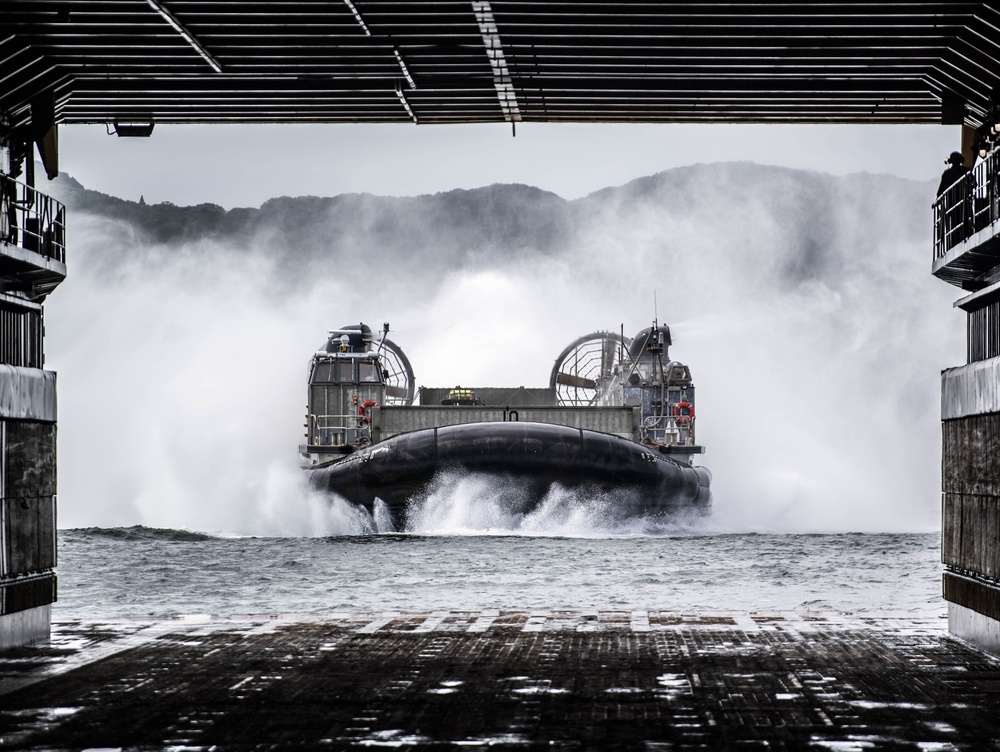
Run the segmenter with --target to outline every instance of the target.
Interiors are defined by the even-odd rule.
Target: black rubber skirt
[[[555,483],[568,488],[584,487],[602,491],[619,492],[641,513],[689,510],[704,512],[711,506],[710,472],[661,455],[656,450],[610,434],[543,423],[521,422],[488,422],[445,426],[405,433],[353,453],[331,465],[310,471],[312,486],[370,508],[379,497],[395,512],[404,510],[411,499],[424,494],[438,473],[449,470],[499,475],[520,482],[537,503]]]

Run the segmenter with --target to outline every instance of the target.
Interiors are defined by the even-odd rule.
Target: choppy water
[[[376,533],[313,537],[233,537],[145,527],[61,530],[59,546],[59,600],[53,616],[57,619],[208,613],[219,615],[275,613],[321,613],[334,610],[643,609],[681,612],[774,611],[907,612],[914,615],[938,615],[944,610],[940,595],[939,534],[720,534],[698,526],[664,526],[643,532],[614,533],[589,530],[580,534],[546,534],[545,529],[495,531],[476,534]]]

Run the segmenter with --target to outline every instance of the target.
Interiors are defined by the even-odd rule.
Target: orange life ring
[[[373,400],[365,400],[359,407],[359,415],[362,421],[366,423],[371,422],[371,416],[367,415],[366,412],[367,408],[379,406],[377,402]]]
[[[673,414],[679,423],[687,423],[696,416],[693,406],[689,402],[683,401],[677,403],[674,405]],[[680,410],[685,409],[686,413],[682,414]]]

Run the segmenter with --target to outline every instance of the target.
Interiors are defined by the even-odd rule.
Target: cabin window
[[[340,383],[354,383],[354,376],[353,361],[345,359],[337,362],[338,372],[338,376],[337,381]]]
[[[320,361],[314,364],[313,374],[311,379],[312,383],[330,383],[334,380],[333,363]]]
[[[376,364],[374,361],[364,361],[359,363],[359,382],[379,382]]]

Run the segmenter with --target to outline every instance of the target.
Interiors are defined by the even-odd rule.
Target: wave
[[[64,529],[59,531],[60,536],[68,535],[119,541],[153,541],[176,542],[201,542],[221,539],[217,536],[191,530],[156,528],[137,525],[138,526],[109,528],[93,527]]]

